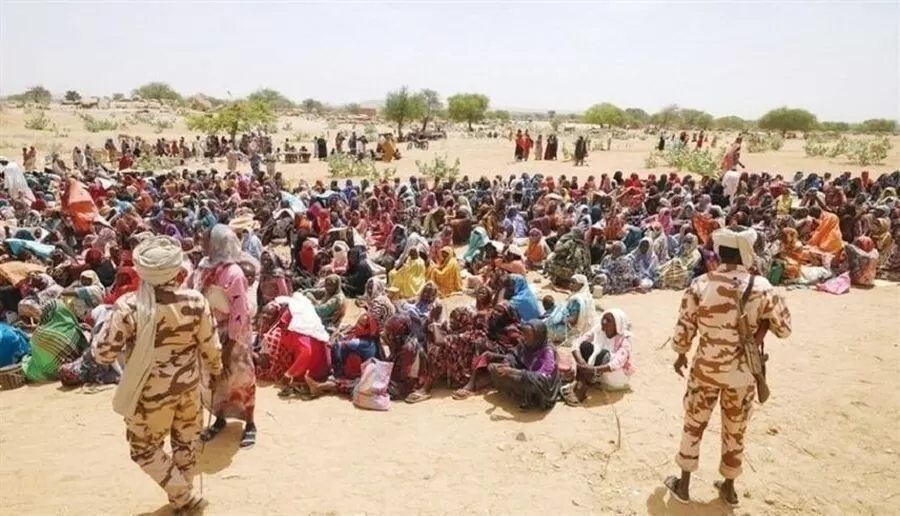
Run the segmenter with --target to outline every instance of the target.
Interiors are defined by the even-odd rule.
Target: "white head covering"
[[[719,255],[719,248],[722,246],[734,248],[738,250],[740,254],[742,264],[748,267],[754,265],[754,244],[757,239],[757,235],[756,231],[750,228],[736,227],[735,229],[727,228],[716,229],[712,234],[712,238],[714,246],[714,251]]]
[[[613,341],[621,336],[630,336],[630,325],[624,311],[617,308],[612,308],[604,311],[599,320],[592,330],[593,335],[594,351],[590,357],[584,357],[589,364],[593,364],[596,357],[603,349],[613,353]],[[607,337],[605,333],[602,329],[602,319],[607,314],[611,315],[615,322],[617,333],[611,338]]]
[[[141,281],[136,297],[136,337],[133,349],[113,400],[114,411],[127,418],[133,416],[152,366],[157,326],[155,287],[170,283],[182,269],[183,255],[181,244],[173,238],[166,236],[153,236],[142,241],[134,250],[132,258],[138,275]]]
[[[571,281],[581,284],[579,290],[572,295],[572,298],[578,302],[580,306],[578,319],[574,327],[570,333],[574,336],[580,335],[595,325],[596,317],[595,302],[590,290],[590,283],[585,275],[581,274],[576,274],[571,277]]]

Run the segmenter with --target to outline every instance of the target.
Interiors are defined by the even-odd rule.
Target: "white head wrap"
[[[136,336],[133,350],[113,399],[114,411],[127,418],[134,414],[152,365],[157,325],[155,287],[167,284],[175,279],[182,267],[184,257],[180,243],[171,237],[163,236],[155,236],[144,239],[134,250],[132,258],[141,283],[136,295]]]
[[[727,228],[722,228],[714,230],[712,234],[712,238],[715,252],[719,255],[719,248],[722,246],[734,248],[738,250],[740,254],[742,264],[748,267],[753,265],[754,261],[754,245],[758,235],[754,229],[740,227],[735,229]]]

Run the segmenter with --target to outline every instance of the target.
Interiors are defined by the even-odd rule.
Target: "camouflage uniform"
[[[720,473],[727,479],[733,479],[740,475],[744,448],[744,437],[752,404],[755,398],[755,383],[740,342],[737,327],[737,296],[743,295],[751,275],[744,266],[722,265],[715,271],[696,278],[687,289],[683,297],[673,339],[672,349],[683,355],[690,350],[693,338],[699,329],[699,345],[694,355],[684,398],[685,415],[682,440],[676,462],[684,471],[693,472],[698,469],[700,442],[717,400],[722,413]],[[756,276],[745,310],[750,331],[755,332],[761,320],[768,320],[771,332],[783,339],[791,333],[791,316],[783,298],[764,277]]]
[[[156,287],[157,327],[154,362],[133,416],[126,418],[126,438],[130,446],[130,457],[167,492],[170,501],[177,508],[186,506],[197,500],[193,493],[192,471],[196,463],[194,447],[202,427],[202,413],[199,388],[200,360],[215,374],[221,373],[221,349],[209,305],[200,292],[171,286]],[[129,293],[117,300],[109,320],[96,339],[94,353],[99,363],[110,364],[124,348],[130,354],[136,334],[136,293]],[[171,457],[163,451],[165,436],[169,435],[173,452]]]

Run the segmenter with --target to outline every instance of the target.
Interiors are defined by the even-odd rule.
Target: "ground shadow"
[[[616,391],[608,391],[600,389],[596,389],[588,391],[588,397],[582,402],[582,406],[589,408],[611,405],[616,403],[623,399],[625,395],[630,393],[631,391],[622,390]]]
[[[483,399],[493,406],[485,410],[485,413],[489,415],[491,421],[504,421],[531,422],[540,420],[544,418],[549,414],[550,410],[533,409],[521,409],[515,401],[497,391],[490,391],[483,396]],[[509,415],[497,413],[498,409],[506,411]]]
[[[138,513],[136,516],[169,516],[174,514],[174,510],[171,504],[168,503],[151,512]]]
[[[196,472],[203,474],[214,474],[222,471],[230,465],[234,456],[239,449],[240,440],[243,433],[243,422],[230,422],[213,440],[204,443],[200,442],[197,454],[198,458]]]
[[[666,487],[661,485],[649,496],[646,503],[648,514],[652,516],[706,516],[733,515],[734,512],[732,508],[717,498],[711,501],[703,502],[693,500],[686,504],[682,503],[670,495],[669,491]]]

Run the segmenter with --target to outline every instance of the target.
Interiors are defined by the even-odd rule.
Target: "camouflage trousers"
[[[195,386],[180,394],[168,396],[154,397],[148,400],[146,396],[140,401],[134,415],[126,420],[127,431],[126,437],[130,447],[130,457],[136,464],[165,490],[171,503],[178,509],[197,500],[193,494],[192,471],[196,464],[195,445],[198,440],[202,424],[202,413],[199,389]],[[172,452],[170,457],[163,449],[166,436],[170,437]]]
[[[719,469],[721,475],[727,479],[735,479],[741,474],[744,449],[744,437],[756,391],[754,385],[730,389],[723,389],[699,382],[691,376],[688,381],[687,389],[684,396],[684,406],[685,412],[682,438],[679,451],[676,457],[676,462],[683,471],[692,472],[698,470],[701,439],[716,405],[719,401],[721,415],[721,459]]]

